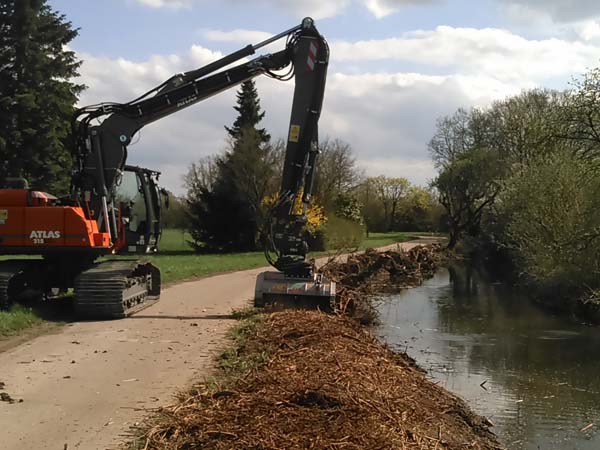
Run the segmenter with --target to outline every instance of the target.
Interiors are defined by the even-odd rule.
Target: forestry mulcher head
[[[331,311],[336,293],[336,284],[319,274],[314,274],[310,277],[292,277],[280,272],[269,271],[259,274],[256,284],[254,303],[255,307],[268,307],[274,309],[320,309],[326,311]]]

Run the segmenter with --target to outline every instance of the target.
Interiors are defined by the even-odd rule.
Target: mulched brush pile
[[[417,246],[405,252],[400,246],[397,250],[381,252],[371,249],[363,253],[350,255],[346,260],[341,262],[333,257],[318,271],[328,278],[337,283],[337,293],[335,303],[335,310],[356,319],[362,324],[371,324],[377,321],[377,314],[373,301],[376,294],[387,292],[396,292],[403,288],[418,286],[425,280],[433,276],[445,257],[443,248],[438,243],[425,246]]]
[[[173,450],[194,449],[361,449],[452,449],[500,449],[484,418],[474,415],[462,401],[431,382],[408,356],[393,352],[377,341],[366,329],[347,317],[330,315],[316,311],[288,311],[270,315],[245,340],[240,356],[268,352],[269,356],[262,366],[248,371],[230,385],[217,391],[199,387],[179,404],[161,412],[156,425],[149,430],[140,448]]]

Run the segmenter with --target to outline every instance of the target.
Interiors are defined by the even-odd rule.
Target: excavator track
[[[22,261],[9,260],[0,262],[0,310],[4,310],[9,308],[14,300],[11,297],[11,293],[9,290],[10,284],[14,277],[20,274],[25,267],[26,262]]]
[[[147,307],[158,301],[160,294],[160,270],[148,262],[132,260],[114,260],[98,263],[89,269],[83,272],[76,278],[74,286],[74,305],[76,317],[86,319],[116,319],[126,317]]]

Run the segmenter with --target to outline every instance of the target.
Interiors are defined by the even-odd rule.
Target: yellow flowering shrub
[[[306,214],[307,218],[307,223],[306,227],[309,233],[314,236],[317,231],[323,227],[327,221],[327,219],[323,207],[319,205],[315,198],[313,197]],[[262,202],[263,206],[268,207],[272,207],[278,199],[278,194],[273,194],[273,195],[265,197]],[[294,214],[302,214],[303,209],[302,196],[302,191],[296,199],[294,207]]]

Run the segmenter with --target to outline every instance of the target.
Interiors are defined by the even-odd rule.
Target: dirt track
[[[221,275],[172,286],[164,291],[160,302],[129,319],[107,322],[88,322],[71,324],[58,333],[40,337],[0,354],[0,382],[5,383],[5,390],[17,403],[0,402],[0,426],[2,430],[0,446],[3,450],[32,449],[69,449],[109,449],[123,441],[123,434],[150,409],[171,403],[174,392],[189,385],[192,380],[209,374],[213,363],[211,357],[222,347],[224,334],[234,321],[228,317],[232,309],[245,306],[253,295],[255,278],[264,268]],[[405,243],[406,248],[417,244]]]

